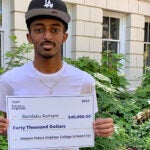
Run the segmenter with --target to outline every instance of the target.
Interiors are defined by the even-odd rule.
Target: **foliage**
[[[133,134],[136,138],[137,137],[134,141],[136,143],[137,147],[139,147],[143,150],[149,150],[150,144],[150,126],[149,128],[150,120],[150,105],[149,107],[150,101],[150,71],[149,69],[143,74],[142,78],[142,82],[140,86],[138,87],[137,88],[134,93],[134,97],[136,102],[136,104],[140,109],[134,118],[136,122],[134,127]]]
[[[7,141],[6,137],[0,136],[0,150],[7,150]]]
[[[7,138],[2,136],[0,136],[0,150],[7,150]],[[0,111],[0,116],[2,116],[3,115]]]
[[[126,90],[126,86],[129,84],[127,80],[124,75],[122,75],[120,71],[116,69],[116,66],[121,66],[120,64],[120,60],[123,59],[122,55],[118,55],[110,53],[109,56],[110,54],[112,58],[110,61],[110,58],[108,63],[112,65],[107,66],[108,58],[106,54],[107,53],[103,53],[103,57],[101,63],[101,65],[94,60],[90,59],[86,57],[79,58],[78,60],[74,60],[68,59],[66,61],[83,70],[89,73],[95,78],[96,84],[96,88],[98,103],[99,110],[97,114],[96,113],[96,118],[99,117],[110,117],[114,119],[116,124],[116,133],[110,138],[99,138],[101,137],[96,138],[96,140],[95,147],[89,149],[96,150],[104,150],[115,150],[115,149],[119,150],[125,149],[126,145],[126,144],[130,138],[129,139],[128,133],[131,127],[131,125],[133,121],[133,117],[139,109],[134,105],[135,103],[133,99],[132,100],[132,95]],[[135,111],[136,112],[132,113],[133,109],[133,107]],[[87,150],[90,148],[85,148],[83,149]]]
[[[144,109],[149,107],[148,99],[149,89],[149,74],[145,74],[143,82],[141,86],[133,93],[128,92],[127,89],[128,82],[124,75],[121,72],[122,66],[120,62],[125,57],[122,55],[114,54],[110,52],[108,53],[104,53],[100,64],[86,57],[79,58],[78,60],[65,60],[83,70],[91,74],[95,78],[96,82],[96,88],[98,103],[99,110],[95,117],[110,117],[114,119],[115,123],[115,134],[110,138],[102,138],[98,137],[95,141],[95,148],[83,148],[83,150],[128,150],[126,149],[135,150],[148,150],[150,142],[149,133],[149,127],[148,125],[150,122],[147,120],[141,124],[140,124],[134,119],[136,115]]]
[[[6,52],[5,57],[6,63],[6,67],[4,68],[1,67],[0,70],[0,74],[2,74],[7,71],[13,69],[11,68],[17,67],[22,65],[27,61],[31,59],[27,58],[27,54],[30,53],[33,48],[32,45],[24,43],[20,45],[18,45],[17,41],[17,37],[15,35],[11,35],[13,36],[10,36],[10,38],[13,44],[13,47],[11,51]]]
[[[125,79],[125,75],[121,72],[123,69],[123,64],[121,63],[124,59],[125,62],[126,60],[123,54],[120,54],[112,53],[112,51],[107,51],[109,52],[102,52],[101,67],[101,73],[105,75],[106,76],[111,79],[112,84],[118,89],[116,90],[121,90],[118,88],[121,88],[122,90],[122,88],[126,90],[127,89],[127,85],[129,85],[129,84],[126,78]]]
[[[149,108],[150,91],[150,72],[149,70],[143,75],[142,80],[142,84],[138,87],[137,88],[135,92],[135,96],[137,99],[137,103],[142,109],[146,109]]]

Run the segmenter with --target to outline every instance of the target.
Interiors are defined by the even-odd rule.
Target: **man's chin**
[[[48,59],[50,59],[54,57],[54,55],[43,55],[43,58]]]
[[[43,54],[45,53],[39,53],[39,55],[45,59],[50,59],[54,57],[54,55],[52,54],[47,54],[49,53],[45,54],[47,53]]]

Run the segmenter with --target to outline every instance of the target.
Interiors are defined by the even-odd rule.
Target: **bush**
[[[96,84],[96,90],[98,102],[98,106],[99,110],[97,114],[96,113],[96,118],[99,117],[110,117],[114,119],[116,126],[116,133],[110,138],[99,138],[101,137],[96,138],[95,148],[91,148],[89,149],[95,150],[117,150],[121,150],[126,148],[126,144],[130,138],[128,135],[128,133],[130,130],[133,120],[133,113],[131,113],[133,108],[136,110],[139,109],[133,104],[136,104],[132,100],[132,95],[128,92],[126,87],[129,83],[125,77],[120,71],[116,69],[116,66],[121,66],[119,61],[123,58],[122,55],[118,55],[110,53],[112,59],[109,62],[111,66],[107,65],[108,63],[108,57],[107,57],[106,53],[103,53],[103,57],[102,60],[101,65],[94,60],[90,59],[91,58],[84,57],[80,58],[77,60],[66,59],[67,62],[89,73],[95,78]],[[84,150],[88,150],[89,148],[84,148]],[[134,114],[136,114],[135,111]],[[115,58],[115,63],[114,61]]]
[[[27,54],[30,53],[33,48],[33,46],[29,44],[24,43],[20,45],[18,45],[17,41],[17,37],[15,35],[11,35],[13,36],[10,36],[10,38],[13,44],[13,47],[11,51],[6,52],[5,57],[6,63],[6,67],[4,68],[0,67],[0,75],[4,73],[9,70],[10,70],[15,67],[21,66],[22,65],[29,60],[31,59],[27,58]]]
[[[124,59],[123,55],[114,54],[110,52],[111,53],[103,53],[103,57],[101,63],[101,65],[93,60],[86,57],[79,58],[78,60],[74,60],[68,59],[66,61],[71,64],[91,74],[95,78],[96,82],[96,88],[98,103],[99,110],[95,117],[110,117],[114,119],[115,123],[115,131],[114,135],[110,138],[102,138],[98,137],[95,141],[95,148],[83,148],[83,150],[128,150],[126,149],[135,150],[148,150],[149,145],[150,141],[149,134],[149,120],[139,125],[135,117],[135,116],[145,108],[149,107],[148,100],[149,89],[150,89],[146,78],[150,78],[148,74],[144,75],[143,84],[133,93],[128,92],[127,89],[128,82],[124,75],[120,71],[123,67],[120,63],[121,60]],[[117,66],[121,66],[118,70]]]

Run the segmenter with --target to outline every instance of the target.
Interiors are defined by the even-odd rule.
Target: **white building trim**
[[[10,24],[11,26],[10,21],[10,0],[2,0],[2,27],[1,31],[3,31],[2,38],[2,57],[3,59],[2,64],[3,68],[5,65],[5,61],[4,56],[7,51],[10,51],[10,37],[9,39],[10,33]]]

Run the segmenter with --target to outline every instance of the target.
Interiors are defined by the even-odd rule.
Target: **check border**
[[[66,96],[62,95],[64,96],[38,96],[34,97],[28,96],[30,97],[14,96],[9,96],[6,98],[7,108],[7,116],[10,121],[10,125],[8,131],[8,144],[9,150],[21,150],[25,149],[27,150],[33,148],[44,149],[42,148],[49,149],[59,148],[74,147],[93,147],[94,145],[94,133],[92,125],[92,123],[94,120],[94,108],[93,95],[76,95]],[[70,115],[70,116],[71,122],[67,117],[67,120],[63,121],[68,123],[63,123],[61,125],[61,121],[57,121],[60,126],[58,128],[57,123],[54,129],[57,125],[57,130],[53,132],[53,131],[54,130],[50,131],[50,134],[59,136],[59,139],[55,142],[46,140],[45,136],[40,136],[44,138],[43,143],[46,143],[42,146],[38,147],[40,146],[35,147],[34,145],[38,145],[38,143],[40,143],[42,139],[39,140],[31,139],[31,141],[26,142],[26,141],[23,142],[18,139],[14,137],[19,136],[23,137],[25,135],[28,137],[28,134],[22,130],[24,126],[26,130],[31,132],[31,133],[36,135],[32,127],[36,126],[31,126],[31,127],[27,126],[28,122],[32,120],[28,119],[24,119],[23,125],[19,125],[22,124],[22,120],[19,119],[22,112],[24,112],[29,106],[29,111],[32,113],[31,107],[29,105],[29,103],[34,106],[34,110],[37,111],[39,110],[36,107],[44,105],[44,102],[46,107],[47,105],[47,101],[48,99],[49,103],[54,105],[49,108],[54,109],[53,107],[57,107],[56,110],[59,109],[60,113],[59,111],[58,113],[60,117],[62,112],[61,108],[64,108],[65,108],[66,112],[65,111],[66,115],[68,113],[69,106],[73,108],[71,109],[76,113],[72,112],[76,115]],[[36,128],[41,128],[41,130],[37,130],[42,133],[41,134],[41,135],[46,133],[49,132],[50,125],[47,126],[47,121],[50,119],[45,119],[44,121],[46,125],[42,125]],[[67,134],[65,135],[71,135],[71,140],[64,137],[57,133],[62,131],[61,130]],[[71,128],[75,130],[65,132],[66,128],[63,126],[74,126]],[[81,131],[75,127],[76,121],[79,125],[80,123],[80,128],[83,126],[82,130]],[[54,100],[57,101],[61,101],[61,105],[55,104]],[[38,123],[38,119],[40,120],[42,119],[37,116],[37,119],[32,119]],[[85,104],[86,105],[84,109],[86,110],[85,114],[83,114],[83,108],[82,108]],[[81,104],[83,103],[82,107],[78,104],[77,103],[76,105],[77,101],[82,102]],[[77,108],[76,109],[81,108],[78,110],[79,112],[77,116],[76,112],[75,108]],[[52,142],[53,146],[52,147],[47,145],[49,144],[48,143],[52,144],[51,143]],[[47,111],[47,106],[45,110],[42,107],[42,111]],[[88,128],[87,130],[87,128],[83,131],[87,124]],[[43,130],[41,126],[45,127],[45,131]],[[56,117],[54,120],[56,121],[58,116],[54,116]],[[57,110],[54,114],[55,115],[57,115]],[[27,143],[29,143],[28,145],[31,144],[31,145],[27,147]],[[17,105],[13,105],[16,101]],[[82,131],[82,135],[78,133]],[[87,118],[89,114],[90,118]],[[64,107],[66,106],[67,103],[68,107]],[[37,103],[41,103],[39,104],[37,106]],[[74,106],[72,107],[72,102]],[[90,123],[90,128],[89,125],[89,121]],[[60,144],[60,143],[64,143],[65,144]],[[32,115],[30,117],[34,117]],[[69,101],[70,104],[68,104]],[[57,105],[59,106],[53,106]],[[72,120],[73,123],[71,123]],[[85,125],[82,124],[84,124],[85,121]],[[35,144],[33,145],[31,143]],[[31,125],[33,124],[32,122]],[[90,135],[89,137],[87,136]],[[15,146],[16,143],[16,148]]]

